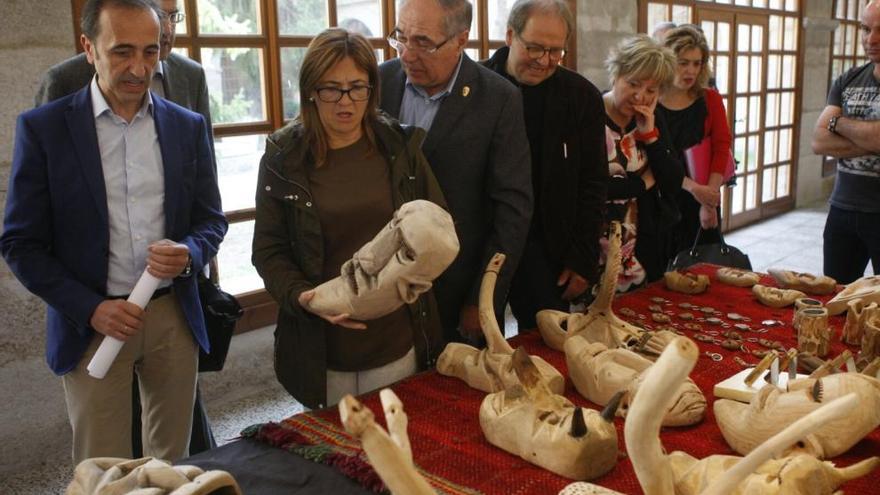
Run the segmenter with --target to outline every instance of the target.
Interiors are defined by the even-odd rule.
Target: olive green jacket
[[[309,187],[309,174],[315,165],[300,124],[290,124],[268,137],[260,166],[258,179],[252,261],[270,294],[280,307],[275,335],[274,364],[277,378],[289,393],[308,407],[317,408],[326,406],[326,363],[325,320],[303,309],[298,303],[300,293],[319,285],[324,258],[322,229]],[[398,123],[383,117],[373,128],[379,150],[390,165],[394,210],[410,200],[427,199],[446,208],[445,200],[428,164],[420,150],[424,132],[416,128],[403,129]],[[429,291],[409,306],[413,331],[413,341],[420,369],[432,367],[444,344],[433,292]]]

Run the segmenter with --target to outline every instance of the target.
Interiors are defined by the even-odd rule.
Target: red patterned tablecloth
[[[485,393],[470,388],[461,381],[431,371],[408,378],[392,387],[403,403],[409,418],[409,433],[415,462],[439,493],[532,494],[555,494],[570,481],[528,463],[489,444],[484,438],[479,426],[478,412]],[[791,325],[792,308],[774,309],[759,304],[748,289],[721,284],[714,277],[715,267],[701,264],[691,270],[710,275],[712,285],[708,292],[692,297],[670,291],[660,281],[638,291],[620,296],[613,304],[616,312],[625,307],[649,317],[650,297],[659,296],[673,303],[665,306],[676,313],[686,311],[676,305],[686,301],[699,306],[710,306],[725,314],[735,312],[750,318],[752,327],[757,329],[763,319],[776,319],[785,323],[762,335],[746,332],[746,336],[765,337],[780,341],[788,348],[796,346],[796,338]],[[696,426],[662,429],[661,438],[666,451],[682,450],[698,458],[716,454],[735,454],[727,445],[716,425],[711,405],[714,401],[713,388],[715,384],[742,369],[732,358],[737,354],[753,364],[759,359],[739,351],[728,351],[714,344],[695,341],[702,351],[718,352],[724,359],[716,362],[702,354],[691,376],[709,401],[708,416]],[[358,455],[359,447],[341,428],[337,409],[331,408],[296,415],[272,426],[296,433],[297,439],[338,453]],[[593,482],[628,494],[642,493],[625,450],[622,418],[614,420],[618,431],[620,458],[616,468]],[[567,376],[567,368],[563,354],[544,346],[538,332],[514,337],[510,342],[515,346],[524,346],[530,354],[541,356]],[[840,466],[848,465],[872,455],[880,455],[880,429],[876,429],[847,453],[832,460]],[[880,470],[848,483],[841,487],[850,494],[876,493],[880,482]],[[836,355],[846,347],[838,341],[845,317],[836,316],[830,322],[835,331],[831,355]],[[581,397],[567,379],[565,395],[577,405],[600,409]],[[377,393],[361,398],[376,414],[377,421],[385,426]],[[766,277],[761,283],[774,286],[772,278]],[[689,337],[695,332],[684,330]]]

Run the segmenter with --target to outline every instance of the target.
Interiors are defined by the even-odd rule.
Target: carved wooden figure
[[[795,420],[804,416],[832,400],[850,393],[856,393],[859,399],[859,409],[844,418],[827,423],[807,434],[803,441],[803,451],[819,458],[832,458],[845,452],[880,424],[880,380],[857,373],[838,373],[818,379],[801,379],[789,382],[788,392],[771,385],[766,385],[758,391],[749,404],[726,399],[717,399],[714,404],[714,411],[717,423],[727,443],[738,453],[745,454]]]
[[[596,478],[610,471],[617,463],[617,434],[613,420],[620,396],[612,400],[602,412],[577,407],[564,397],[549,390],[528,354],[521,348],[514,353],[513,367],[522,384],[486,396],[481,404],[479,417],[481,429],[489,442],[502,449],[561,476],[576,480],[587,480]]]
[[[699,274],[683,271],[673,271],[664,273],[664,282],[667,288],[674,291],[686,294],[699,294],[705,292],[708,288],[710,284],[710,280],[708,276],[703,274]]]
[[[806,293],[816,295],[822,295],[829,294],[835,291],[837,283],[835,279],[827,276],[818,276],[807,273],[803,273],[780,269],[769,269],[768,272],[777,282],[781,288],[799,290]]]
[[[809,353],[821,357],[825,357],[828,353],[832,330],[828,325],[828,310],[824,308],[809,307],[798,310],[794,325],[797,332],[798,347],[799,351]]]
[[[619,222],[612,222],[609,229],[608,250],[605,268],[597,295],[584,314],[547,310],[539,311],[536,317],[538,328],[545,343],[555,350],[564,351],[563,346],[566,339],[579,334],[588,342],[599,342],[610,348],[628,348],[650,356],[659,356],[665,346],[675,338],[677,334],[667,331],[648,332],[624,321],[614,314],[612,303],[621,266],[621,227]]]
[[[776,308],[780,308],[792,305],[798,299],[807,296],[802,292],[797,290],[787,289],[783,289],[756,284],[752,288],[752,292],[761,303],[768,306]]]
[[[865,305],[874,302],[880,303],[880,275],[875,275],[861,278],[849,284],[833,298],[826,303],[830,315],[836,315],[842,313],[847,310],[849,301],[857,299],[862,299]]]
[[[862,299],[858,299],[849,301],[845,325],[841,336],[841,340],[850,345],[861,345],[864,332],[864,327],[866,323],[873,321],[875,325],[880,322],[880,306],[876,303],[865,304]]]
[[[633,467],[645,495],[748,494],[774,495],[779,494],[830,495],[842,483],[868,473],[880,464],[880,459],[874,457],[843,469],[805,454],[798,454],[779,459],[770,459],[777,453],[825,423],[853,414],[859,405],[855,393],[837,400],[788,425],[784,430],[764,443],[747,457],[716,455],[699,460],[679,450],[666,455],[659,438],[662,417],[655,412],[666,408],[674,396],[668,392],[677,388],[689,373],[698,359],[699,351],[693,342],[685,338],[679,338],[667,347],[662,356],[646,373],[642,393],[636,396],[625,424],[625,439]]]
[[[463,380],[471,387],[489,393],[498,391],[520,383],[512,367],[511,362],[514,350],[505,339],[500,329],[495,316],[493,299],[498,273],[505,259],[503,254],[498,253],[490,260],[481,283],[479,299],[479,313],[481,326],[487,345],[485,349],[480,350],[464,343],[448,343],[437,360],[437,371],[443,375],[455,377]],[[559,371],[540,357],[535,357],[534,362],[544,380],[554,393],[563,393],[565,380]]]
[[[741,287],[751,287],[760,282],[760,275],[750,271],[729,267],[722,267],[717,270],[716,277],[720,282],[730,285]]]
[[[591,402],[605,406],[617,392],[624,391],[621,404],[617,411],[617,416],[626,417],[629,406],[641,386],[643,374],[653,363],[649,360],[627,349],[608,349],[603,343],[590,343],[578,335],[566,340],[564,347],[569,376],[579,393]],[[666,412],[662,422],[662,426],[682,426],[695,424],[703,420],[708,402],[692,380],[686,379],[675,393],[676,399]]]
[[[874,319],[866,319],[863,328],[863,332],[861,345],[861,349],[858,356],[859,363],[864,364],[870,363],[880,356],[880,320]]]
[[[341,268],[341,275],[316,287],[314,297],[307,303],[313,312],[332,315],[345,314],[356,320],[370,320],[389,314],[404,304],[411,304],[423,293],[431,288],[433,280],[441,274],[454,260],[459,250],[459,243],[451,216],[441,207],[429,201],[417,200],[403,204],[395,213],[391,221],[369,242],[360,248]]]
[[[388,432],[376,423],[372,411],[350,395],[345,395],[339,403],[341,421],[347,432],[359,440],[372,466],[393,495],[432,495],[436,493],[414,466],[407,431],[408,420],[400,400],[390,389],[383,389],[380,393],[380,399],[384,409]]]

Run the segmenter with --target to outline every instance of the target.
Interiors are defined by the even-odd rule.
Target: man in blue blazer
[[[138,374],[144,410],[144,454],[171,460],[186,456],[195,390],[198,347],[209,348],[193,272],[202,268],[216,252],[228,226],[222,212],[205,121],[201,116],[150,94],[147,90],[159,53],[159,21],[152,0],[88,0],[83,13],[83,43],[89,60],[97,69],[92,84],[74,94],[25,113],[19,117],[0,251],[19,280],[48,304],[47,361],[54,372],[62,376],[73,435],[74,462],[97,456],[131,457],[131,372]],[[90,377],[85,368],[105,335],[127,342],[103,380]],[[124,300],[145,268],[162,282],[144,310]]]

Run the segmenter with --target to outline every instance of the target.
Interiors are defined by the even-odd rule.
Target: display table
[[[409,420],[409,434],[415,463],[438,493],[537,494],[555,494],[570,481],[530,464],[489,444],[480,430],[478,412],[485,393],[469,388],[464,382],[432,372],[420,373],[391,387],[402,401]],[[245,432],[245,436],[307,457],[322,469],[334,469],[369,489],[380,489],[382,485],[367,464],[358,443],[349,437],[341,426],[337,408],[305,412],[276,423],[255,426]],[[760,305],[748,289],[721,284],[714,278],[715,267],[701,264],[692,271],[709,274],[713,284],[707,293],[691,297],[670,291],[660,282],[619,297],[613,306],[620,317],[622,308],[632,309],[636,315],[627,319],[651,323],[649,307],[653,296],[670,301],[660,305],[675,314],[693,310],[678,308],[682,302],[714,308],[722,313],[721,319],[728,323],[727,313],[736,313],[749,318],[752,329],[761,328],[761,322],[768,319],[781,320],[785,325],[771,328],[765,333],[743,332],[746,337],[761,337],[779,341],[787,348],[796,346],[796,337],[791,326],[792,308],[774,309]],[[713,388],[715,383],[743,369],[733,359],[736,355],[754,365],[759,359],[742,351],[728,351],[715,344],[695,341],[701,351],[701,356],[691,376],[708,400],[707,418],[696,426],[662,429],[661,438],[666,451],[682,450],[698,458],[716,454],[736,455],[727,445],[715,423],[711,405],[714,401]],[[642,493],[626,452],[623,430],[624,419],[617,418],[620,458],[615,469],[593,482],[626,493]],[[523,346],[531,354],[540,356],[568,376],[564,355],[545,346],[537,331],[510,339],[514,347]],[[880,429],[877,429],[843,456],[833,459],[838,466],[848,465],[872,455],[880,455]],[[850,482],[841,487],[848,493],[872,493],[880,483],[880,470]],[[830,318],[835,333],[831,357],[847,348],[838,341],[845,316]],[[384,425],[378,394],[373,392],[360,399],[376,413],[377,422]],[[577,405],[600,409],[581,397],[567,380],[565,395]],[[303,468],[303,458],[287,452],[277,451],[297,459],[297,467]],[[723,359],[714,362],[705,352],[718,353]],[[745,343],[750,350],[762,348],[756,343]],[[722,330],[702,323],[704,330]],[[692,337],[695,332],[684,329],[685,336]],[[767,276],[762,283],[775,285]],[[676,315],[672,322],[683,323]]]

